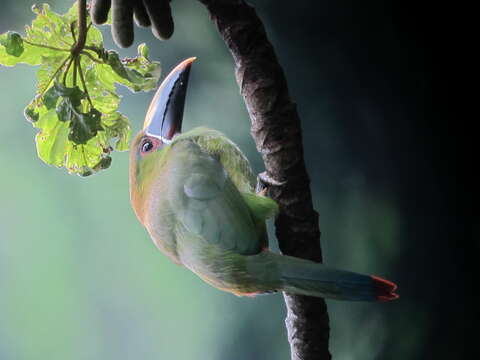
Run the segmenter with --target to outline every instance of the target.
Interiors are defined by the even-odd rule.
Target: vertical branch
[[[86,0],[77,0],[78,6],[78,37],[76,42],[74,46],[71,51],[74,56],[77,56],[83,49],[85,45],[87,33],[87,27],[86,22],[87,24]]]
[[[269,184],[269,194],[280,205],[280,212],[275,222],[276,233],[282,253],[321,262],[322,258],[321,254],[318,215],[313,208],[308,174],[304,165],[301,126],[295,103],[291,102],[285,76],[267,36],[263,25],[252,7],[243,0],[200,0],[207,8],[213,21],[234,59],[236,79],[248,110],[252,124],[251,133],[265,164],[266,172],[262,178]],[[323,299],[289,294],[284,294],[287,310],[286,324],[293,360],[327,360],[331,358],[328,348],[329,334],[329,321],[326,305]]]

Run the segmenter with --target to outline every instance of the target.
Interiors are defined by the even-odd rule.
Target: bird
[[[256,193],[254,187],[255,177],[249,162],[238,146],[219,131],[200,126],[182,133],[183,114],[190,71],[195,58],[188,58],[176,66],[161,83],[151,102],[146,115],[143,128],[132,141],[130,153],[129,178],[131,204],[140,223],[145,227],[156,247],[175,263],[185,267],[216,288],[240,296],[251,296],[280,292],[339,300],[358,301],[390,301],[398,298],[397,285],[383,278],[334,268],[315,262],[274,252],[269,250],[266,226],[266,220],[275,216],[279,210],[278,204],[263,192]]]

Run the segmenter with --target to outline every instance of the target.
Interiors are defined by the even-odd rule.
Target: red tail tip
[[[392,282],[382,278],[372,275],[370,276],[374,280],[374,284],[376,288],[376,297],[378,301],[383,302],[394,300],[399,298],[399,295],[395,293],[397,286],[396,284]]]

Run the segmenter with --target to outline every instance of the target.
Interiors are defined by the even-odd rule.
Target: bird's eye
[[[146,153],[151,151],[154,147],[153,142],[149,139],[145,139],[142,145],[142,153]]]

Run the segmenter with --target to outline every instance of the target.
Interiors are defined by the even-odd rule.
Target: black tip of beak
[[[187,89],[190,70],[192,64],[195,58],[190,58],[185,60],[174,68],[164,80],[157,91],[149,107],[145,121],[144,128],[147,134],[159,138],[164,142],[172,139],[174,135],[181,132],[186,93]]]

